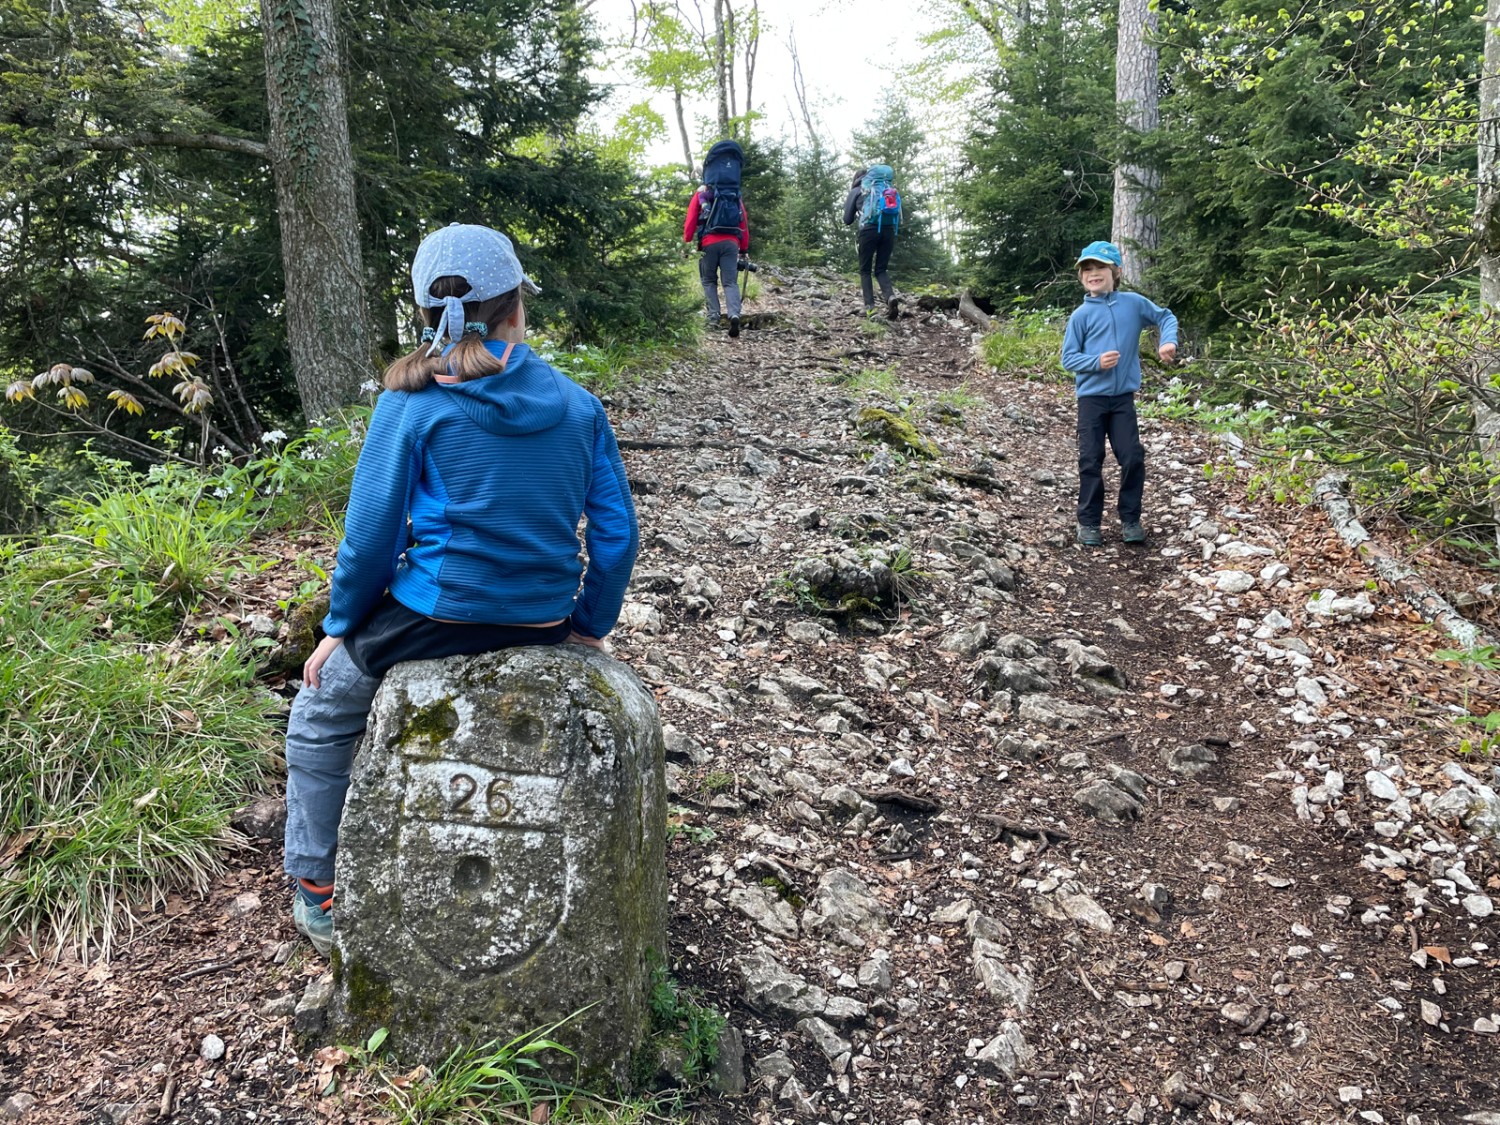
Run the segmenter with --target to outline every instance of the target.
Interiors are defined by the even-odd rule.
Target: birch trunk
[[[696,179],[699,174],[693,160],[690,135],[686,124],[682,90],[680,86],[674,86],[673,90],[674,104],[677,121],[683,146],[685,164],[689,179]]]
[[[353,160],[348,130],[343,67],[332,0],[261,0],[272,162],[286,287],[285,311],[292,366],[305,416],[310,422],[323,419],[358,399],[360,385],[373,377],[358,222],[355,205]]]
[[[1479,123],[1477,149],[1477,189],[1474,225],[1479,261],[1481,305],[1493,316],[1500,307],[1500,176],[1500,56],[1500,0],[1487,0],[1483,70],[1479,90]],[[1472,405],[1476,438],[1493,476],[1500,475],[1500,411],[1496,407],[1495,382],[1499,356],[1483,355],[1477,357]],[[1491,485],[1491,509],[1497,521],[1497,543],[1500,543],[1500,491]]]
[[[1119,0],[1116,89],[1116,102],[1124,125],[1141,134],[1153,133],[1159,126],[1158,88],[1159,52],[1152,41],[1157,25],[1157,14],[1146,0]],[[1161,179],[1155,168],[1122,162],[1115,168],[1112,240],[1122,248],[1122,271],[1125,281],[1138,286],[1158,242],[1157,222],[1149,206]]]
[[[727,42],[724,9],[726,0],[715,0],[714,9],[715,31],[715,77],[717,88],[717,113],[720,138],[728,138],[730,116],[729,107],[727,62]]]

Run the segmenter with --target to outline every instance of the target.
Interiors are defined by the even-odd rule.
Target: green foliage
[[[727,1026],[726,1018],[714,1009],[702,1005],[695,990],[681,988],[672,978],[665,965],[659,962],[653,965],[648,1000],[655,1041],[674,1044],[680,1049],[682,1074],[689,1084],[698,1084],[708,1077],[718,1057],[720,1037]]]
[[[1473,428],[1475,398],[1493,401],[1499,387],[1472,360],[1500,349],[1500,319],[1461,299],[1370,295],[1343,301],[1316,300],[1281,304],[1250,320],[1250,336],[1217,371],[1252,400],[1262,402],[1282,420],[1273,438],[1281,450],[1338,466],[1350,475],[1365,503],[1400,511],[1405,518],[1435,534],[1469,533],[1491,523],[1495,472]]]
[[[898,372],[893,365],[880,368],[863,368],[847,379],[847,386],[849,390],[865,395],[877,396],[894,401],[898,398],[902,386]]]
[[[988,93],[974,117],[979,123],[964,144],[963,165],[954,193],[959,214],[961,263],[979,292],[1001,302],[1018,292],[1029,297],[1041,287],[1058,283],[1053,301],[1070,304],[1078,296],[1068,272],[1080,246],[1108,234],[1113,172],[1107,157],[1114,131],[1113,84],[1114,6],[1101,0],[1047,0],[1031,7],[1031,22],[1015,30],[1014,47],[992,74]]]
[[[998,320],[994,330],[982,338],[981,349],[983,362],[997,372],[1035,377],[1063,378],[1067,374],[1061,370],[1061,354],[1065,324],[1055,313],[1017,309],[1010,317]]]
[[[837,153],[828,148],[821,136],[816,135],[782,153],[753,144],[747,148],[743,190],[751,223],[752,243],[758,255],[789,266],[832,266],[851,270],[856,262],[854,230],[842,223],[842,209],[850,177],[841,170]]]
[[[432,1073],[422,1067],[409,1074],[398,1074],[381,1051],[388,1039],[386,1028],[377,1029],[362,1046],[324,1049],[318,1053],[329,1080],[323,1096],[334,1094],[350,1079],[376,1083],[386,1111],[401,1125],[484,1125],[545,1120],[560,1125],[637,1125],[649,1120],[665,1120],[650,1099],[622,1102],[552,1079],[547,1071],[574,1054],[555,1037],[558,1030],[586,1013],[587,1008],[546,1027],[526,1032],[504,1043],[495,1040],[482,1046],[455,1049]]]
[[[0,943],[19,935],[37,949],[46,946],[108,956],[125,911],[183,889],[203,893],[222,866],[218,851],[230,838],[229,815],[270,770],[275,723],[264,692],[253,683],[253,662],[235,646],[188,652],[127,650],[98,639],[91,618],[74,612],[59,596],[33,593],[23,571],[11,564],[0,578],[0,691],[7,703],[0,716],[0,858]]]
[[[1483,23],[1471,7],[1384,2],[1357,7],[1326,1],[1284,10],[1269,0],[1220,0],[1212,5],[1163,12],[1163,70],[1172,75],[1172,93],[1163,105],[1163,128],[1152,151],[1164,174],[1158,199],[1162,235],[1157,268],[1148,281],[1178,314],[1198,323],[1223,324],[1235,313],[1260,308],[1268,290],[1283,299],[1345,299],[1365,291],[1394,289],[1418,275],[1440,276],[1453,249],[1452,237],[1472,205],[1473,105]]]
[[[669,812],[666,829],[666,837],[669,842],[681,838],[695,845],[704,845],[716,838],[716,832],[708,826],[693,823],[692,818],[693,814],[690,810],[674,806]]]
[[[45,575],[48,587],[72,600],[76,612],[89,611],[121,633],[160,643],[176,635],[186,614],[199,609],[205,597],[224,588],[230,568],[248,564],[245,543],[256,530],[291,523],[320,525],[332,538],[338,536],[359,445],[356,436],[346,429],[320,429],[279,448],[265,447],[256,458],[239,465],[222,459],[207,471],[178,463],[161,463],[140,474],[126,463],[90,453],[84,455],[91,479],[77,494],[57,500],[54,533],[42,537],[17,557],[27,574]]]
[[[1477,755],[1487,759],[1493,756],[1500,747],[1500,711],[1490,711],[1482,715],[1469,714],[1470,682],[1480,672],[1491,674],[1500,670],[1500,652],[1492,644],[1467,648],[1435,650],[1431,655],[1434,660],[1459,664],[1465,673],[1463,713],[1454,720],[1458,724],[1478,728],[1476,737],[1463,737],[1459,744],[1459,753]]]
[[[45,462],[38,454],[24,451],[19,445],[13,433],[4,425],[0,425],[0,535],[29,530],[41,517],[47,469]]]
[[[475,1122],[498,1122],[530,1119],[538,1100],[568,1097],[571,1092],[548,1080],[541,1055],[551,1054],[571,1057],[571,1052],[551,1037],[566,1020],[547,1028],[528,1032],[505,1043],[491,1042],[474,1048],[457,1048],[437,1068],[430,1080],[404,1087],[392,1085],[389,1099],[401,1122],[411,1125],[435,1125],[462,1117]]]
[[[702,787],[709,792],[716,792],[735,787],[737,780],[736,776],[731,772],[719,770],[712,770],[705,774],[701,782]]]

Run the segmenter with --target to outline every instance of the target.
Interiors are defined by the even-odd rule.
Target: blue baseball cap
[[[522,286],[534,294],[541,290],[523,271],[510,240],[506,235],[485,226],[453,223],[427,236],[419,246],[410,269],[416,303],[423,308],[444,308],[445,312],[437,326],[431,354],[437,354],[444,336],[456,342],[463,333],[465,318],[462,306],[464,302],[477,303],[495,298]],[[454,275],[467,281],[470,287],[466,294],[446,298],[433,297],[429,289],[437,279]]]
[[[1118,246],[1111,242],[1100,240],[1089,244],[1081,251],[1075,264],[1075,269],[1086,261],[1097,261],[1116,268],[1122,268],[1122,253]]]

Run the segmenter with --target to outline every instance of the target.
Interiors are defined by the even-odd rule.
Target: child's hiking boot
[[[738,338],[740,334],[740,329],[741,319],[737,316],[731,316],[729,319],[728,336],[732,338]]]
[[[898,319],[900,302],[899,298],[892,296],[887,303],[887,319],[894,320]]]
[[[1141,523],[1137,521],[1122,521],[1121,528],[1123,541],[1127,544],[1144,544],[1147,538],[1145,530]]]
[[[1077,525],[1077,540],[1080,545],[1087,547],[1099,547],[1103,545],[1103,539],[1100,527],[1081,524]]]
[[[331,951],[333,940],[333,918],[332,911],[333,885],[319,886],[306,879],[298,879],[293,901],[293,913],[294,925],[298,932],[306,936],[320,955],[327,957]]]

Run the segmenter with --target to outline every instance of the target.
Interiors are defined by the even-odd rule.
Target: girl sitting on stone
[[[522,290],[539,291],[522,270],[508,237],[487,227],[453,224],[424,239],[411,266],[414,295],[426,323],[420,348],[390,365],[357,464],[321,642],[306,662],[288,726],[285,869],[294,880],[293,922],[324,956],[332,948],[334,876],[337,837],[354,754],[381,678],[397,662],[569,641],[601,648],[619,614],[639,543],[635,510],[613,432],[599,400],[535,355],[523,342],[526,321]],[[586,519],[587,569],[581,563],[577,528]]]

